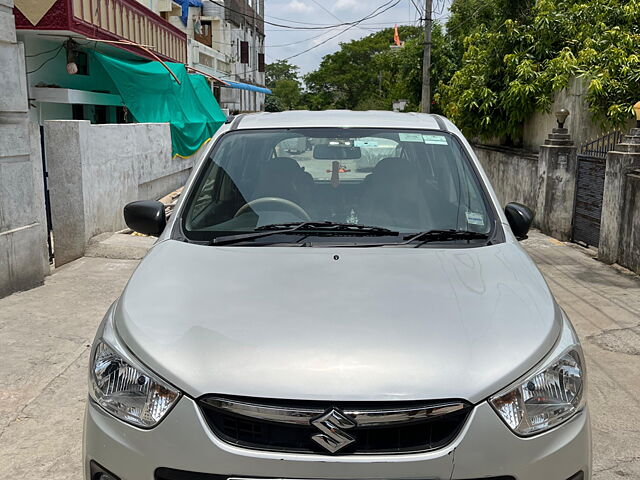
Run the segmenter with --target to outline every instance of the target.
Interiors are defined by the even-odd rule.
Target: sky
[[[424,0],[400,0],[399,4],[393,8],[350,29],[345,26],[324,30],[293,30],[265,24],[266,36],[266,62],[270,63],[290,57],[289,62],[299,66],[302,74],[315,70],[324,56],[338,50],[340,43],[363,37],[382,29],[400,25],[418,25],[420,17],[416,5],[424,9]],[[273,23],[304,27],[324,26],[359,20],[373,12],[378,7],[385,4],[390,0],[265,0],[265,20]],[[434,0],[434,19],[446,19],[449,0]]]

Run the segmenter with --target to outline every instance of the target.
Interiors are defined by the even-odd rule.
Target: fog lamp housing
[[[120,480],[120,478],[115,475],[104,468],[94,461],[92,460],[90,463],[90,480]]]

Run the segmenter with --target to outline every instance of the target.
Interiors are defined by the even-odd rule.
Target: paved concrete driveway
[[[86,397],[86,381],[89,345],[103,313],[123,288],[137,261],[99,258],[83,258],[58,270],[42,287],[0,300],[0,479],[17,479],[80,480],[82,416]],[[557,299],[571,317],[584,343],[590,378],[589,395],[594,431],[595,469],[597,480],[640,478],[640,327],[640,279],[599,263],[576,247],[566,245],[537,233],[524,243],[546,277]]]

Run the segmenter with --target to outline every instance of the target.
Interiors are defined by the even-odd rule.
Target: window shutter
[[[244,64],[248,64],[249,62],[249,43],[245,41],[241,41],[240,43],[240,47],[241,53],[240,52],[241,59],[241,63]]]
[[[258,56],[258,71],[262,73],[265,72],[265,54],[263,53],[259,53]]]

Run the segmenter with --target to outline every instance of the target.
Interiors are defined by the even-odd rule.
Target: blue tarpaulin
[[[189,7],[202,7],[203,5],[201,0],[172,0],[176,3],[181,5],[182,9],[182,13],[180,17],[183,23],[186,27],[188,20],[188,13]]]
[[[232,88],[244,90],[253,91],[266,94],[272,94],[272,91],[270,89],[249,84],[231,81],[229,79],[224,82],[228,84],[228,88]]]

